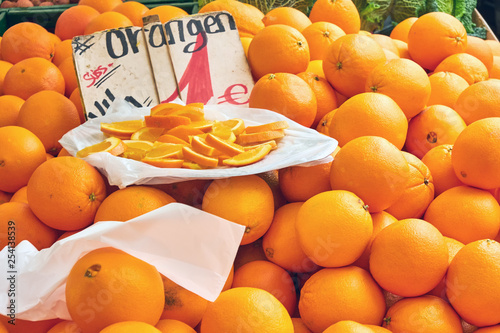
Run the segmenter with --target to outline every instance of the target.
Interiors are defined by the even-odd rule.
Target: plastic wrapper
[[[79,258],[93,249],[110,246],[120,249],[155,266],[159,272],[178,284],[210,301],[214,301],[221,291],[228,277],[244,232],[245,227],[184,204],[172,203],[125,222],[108,221],[96,223],[73,235],[58,241],[49,248],[38,251],[29,241],[22,241],[14,250],[14,261],[9,261],[9,249],[7,245],[0,253],[0,266],[4,275],[0,280],[0,313],[8,316],[10,312],[9,305],[12,301],[15,306],[15,318],[35,321],[55,318],[70,319],[65,302],[65,282],[72,267]]]
[[[204,108],[206,120],[225,120],[235,118],[240,118],[244,120],[246,126],[250,126],[285,120],[289,123],[289,128],[285,130],[285,137],[279,141],[278,148],[272,151],[262,160],[256,163],[241,167],[219,167],[211,169],[196,170],[181,168],[158,168],[139,161],[113,156],[108,153],[94,153],[83,159],[100,170],[107,177],[110,184],[122,188],[134,184],[165,184],[196,179],[214,179],[255,174],[299,164],[323,163],[331,159],[330,155],[337,146],[337,141],[314,130],[303,126],[278,113],[263,109],[247,108],[218,105],[206,105]],[[146,115],[150,115],[150,108],[133,108],[125,102],[121,101],[112,105],[105,116],[89,120],[83,124],[64,135],[60,142],[67,151],[74,156],[78,151],[86,147],[103,141],[106,137],[100,130],[100,122],[105,123],[128,120],[141,119]]]

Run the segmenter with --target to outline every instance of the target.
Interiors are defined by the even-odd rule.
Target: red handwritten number
[[[96,69],[92,70],[92,69],[84,74],[83,77],[84,80],[91,81],[87,88],[95,84],[97,80],[101,77],[106,73],[108,68],[104,67],[100,64]],[[112,63],[107,66],[112,67]]]
[[[200,102],[205,104],[214,96],[212,85],[208,58],[207,47],[206,46],[193,53],[181,78],[178,83],[179,91],[183,91],[187,86],[186,104]],[[206,32],[202,31],[197,35],[195,49],[201,47],[206,39]],[[177,90],[163,102],[170,102],[179,96],[179,92]]]
[[[243,105],[248,103],[249,99],[247,98],[243,101],[238,101],[239,97],[236,98],[236,99],[232,96],[241,95],[247,95],[248,91],[248,87],[246,85],[242,84],[233,84],[226,88],[226,89],[223,95],[219,96],[218,99],[220,100],[217,104],[227,103],[235,105]],[[243,91],[233,91],[234,88],[243,88]]]

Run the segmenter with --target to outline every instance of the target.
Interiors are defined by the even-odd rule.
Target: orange
[[[80,229],[91,224],[99,206],[106,196],[106,187],[101,174],[92,166],[80,158],[69,157],[59,157],[48,160],[37,168],[33,173],[27,185],[27,196],[30,207],[38,218],[50,227],[61,230],[73,230]]]
[[[309,17],[312,22],[325,21],[338,25],[346,34],[355,34],[359,32],[361,23],[359,13],[354,3],[350,0],[339,0],[335,1],[325,0],[321,0],[314,2],[309,15]]]
[[[126,221],[168,204],[176,201],[171,196],[160,190],[155,188],[142,185],[134,185],[117,190],[106,197],[95,214],[94,222],[105,221]]]
[[[265,27],[264,23],[262,21],[264,14],[255,6],[235,0],[215,0],[207,3],[199,9],[198,13],[205,13],[215,11],[226,10],[232,15],[235,21],[240,37],[252,37]]]
[[[95,9],[100,13],[102,13],[113,10],[114,8],[122,3],[122,0],[79,0],[78,5],[84,5],[89,6]]]
[[[454,145],[452,157],[452,164],[456,175],[464,184],[477,187],[484,189],[491,189],[500,187],[500,174],[497,172],[500,167],[500,150],[498,147],[500,144],[500,118],[495,117],[477,120],[462,131],[456,140]]]
[[[407,184],[407,187],[397,201],[385,210],[399,220],[407,218],[421,218],[429,205],[434,198],[434,188],[432,175],[429,169],[419,158],[412,154],[406,152],[402,152],[410,168],[410,178]]]
[[[396,202],[405,190],[407,183],[410,178],[410,170],[407,162],[401,151],[387,140],[381,137],[373,136],[364,136],[355,139],[343,146],[337,154],[332,164],[330,178],[332,189],[337,190],[341,189],[351,191],[360,197],[367,206],[370,213],[378,212],[386,209]]]
[[[50,61],[54,54],[54,45],[50,36],[50,35],[45,28],[38,24],[30,22],[22,22],[14,25],[7,29],[3,35],[1,45],[2,60],[15,64],[25,59],[35,57],[39,57]]]
[[[486,67],[490,71],[493,65],[493,52],[486,42],[481,38],[473,36],[468,36],[467,41],[467,47],[465,53],[472,55],[481,61]]]
[[[411,58],[408,51],[408,45],[406,42],[398,40],[399,39],[393,39],[393,41],[396,46],[398,50],[399,56],[400,58],[409,59],[411,60]]]
[[[181,8],[171,5],[162,5],[149,9],[143,14],[143,18],[144,17],[152,15],[158,15],[161,22],[164,23],[168,22],[169,20],[181,17],[187,16],[189,15],[186,11]]]
[[[291,272],[309,272],[315,270],[317,267],[309,258],[300,247],[295,225],[298,212],[303,203],[301,202],[295,202],[284,205],[276,210],[274,218],[271,226],[262,239],[262,247],[268,260]]]
[[[331,44],[337,39],[342,36],[346,34],[341,28],[336,25],[332,23],[323,21],[319,21],[311,24],[301,31],[303,35],[306,39],[309,46],[310,52],[310,60],[322,60],[326,49]]]
[[[16,125],[19,111],[24,102],[22,98],[16,96],[10,95],[2,95],[0,98],[0,127]]]
[[[319,133],[329,136],[330,126],[331,128],[333,115],[337,112],[338,108],[336,108],[323,116],[317,126],[316,129]],[[340,149],[339,145],[338,147],[337,145],[336,150]]]
[[[364,251],[360,257],[352,264],[359,267],[369,271],[369,258],[371,250],[371,245],[376,236],[382,229],[398,220],[395,217],[385,211],[381,211],[381,212],[370,214],[372,218],[373,226],[373,232],[370,240]]]
[[[106,327],[99,332],[102,333],[133,333],[137,332],[148,333],[160,333],[161,331],[151,324],[146,323],[139,321],[134,321],[126,320],[128,321],[123,321],[115,323]]]
[[[310,127],[314,122],[317,110],[317,101],[313,90],[306,82],[295,74],[285,73],[276,73],[264,76],[257,81],[250,94],[249,103],[249,108],[262,108],[277,112],[298,123],[306,127]]]
[[[392,332],[420,332],[425,333],[438,332],[463,333],[460,318],[451,306],[445,301],[438,297],[430,295],[425,295],[419,297],[403,299],[397,302],[388,309],[383,326],[387,328]]]
[[[0,60],[0,95],[2,95],[4,94],[3,89],[3,84],[5,77],[7,73],[13,66],[12,64],[6,61]]]
[[[454,108],[464,120],[467,125],[468,125],[477,120],[488,117],[499,117],[500,115],[498,104],[500,97],[500,80],[496,79],[490,79],[485,81],[479,82],[472,85],[465,89],[459,96],[455,104]]]
[[[51,90],[63,94],[65,93],[65,85],[64,78],[58,67],[48,60],[42,58],[32,57],[21,61],[15,64],[7,73],[4,80],[4,94],[9,95],[14,95],[26,100],[28,98],[32,95],[43,90]]]
[[[489,71],[490,77],[490,78],[499,79],[500,79],[500,56],[494,56],[493,64],[491,70]]]
[[[209,303],[207,300],[196,294],[188,290],[162,275],[165,300],[165,304],[161,315],[161,319],[177,320],[182,322],[191,327],[198,325],[204,314]]]
[[[107,11],[100,14],[91,20],[87,25],[84,30],[84,35],[92,34],[96,32],[125,27],[133,26],[132,22],[129,18],[122,14],[117,12]]]
[[[288,202],[299,202],[307,200],[313,196],[322,192],[331,190],[330,179],[330,170],[332,162],[328,162],[309,166],[292,166],[283,168],[278,171],[279,175],[279,183],[281,191]]]
[[[442,60],[437,66],[434,70],[434,72],[439,72],[443,71],[456,73],[466,80],[470,85],[481,81],[487,80],[489,76],[487,67],[476,57],[467,53],[457,53],[449,56]]]
[[[296,230],[300,246],[306,255],[316,264],[325,267],[339,267],[349,265],[359,258],[368,244],[372,235],[373,229],[372,219],[363,201],[352,192],[340,190],[321,192],[307,200],[299,210],[296,219]]]
[[[56,66],[59,66],[61,62],[65,59],[69,57],[72,57],[73,52],[72,47],[72,39],[65,39],[65,40],[56,45],[53,58],[52,61]],[[70,7],[73,8],[81,8],[78,6],[73,6],[75,7]]]
[[[337,140],[340,147],[344,147],[349,142],[354,139],[364,136],[378,136],[386,139],[399,149],[403,148],[404,143],[407,135],[408,123],[406,116],[394,100],[386,95],[379,93],[362,93],[352,97],[341,105],[332,117],[331,123],[329,131],[329,136]]]
[[[382,288],[394,294],[406,297],[412,297],[422,295],[433,289],[441,280],[445,274],[448,267],[448,249],[443,236],[436,227],[426,221],[418,219],[404,219],[393,223],[381,230],[372,243],[371,252],[369,261],[370,271],[373,277]]]
[[[303,322],[301,318],[291,318],[292,320],[294,331],[294,333],[312,333]]]
[[[454,144],[458,136],[466,127],[465,123],[458,113],[451,108],[447,106],[436,104],[428,107],[410,120],[408,126],[408,131],[405,146],[407,151],[421,158],[431,149],[443,144]]]
[[[459,180],[454,171],[451,160],[453,145],[448,144],[444,144],[435,147],[428,151],[421,159],[424,164],[426,164],[432,174],[435,191],[435,197],[450,188],[464,184]]]
[[[78,80],[75,68],[72,57],[67,57],[58,65],[58,69],[59,69],[64,78],[65,86],[65,95],[69,98],[72,92],[77,88],[79,88],[78,84]]]
[[[464,247],[465,245],[457,240],[444,236],[445,241],[447,245],[449,257],[448,258],[449,265],[453,259],[460,249]],[[427,294],[440,297],[446,301],[448,301],[446,294],[446,275],[435,288]]]
[[[397,46],[392,39],[388,36],[380,34],[371,34],[370,37],[376,41],[383,49],[390,52],[395,55],[396,55],[396,58],[399,58],[399,50]]]
[[[400,107],[408,119],[412,118],[416,115],[426,106],[431,94],[431,87],[429,78],[425,70],[413,61],[406,59],[394,59],[376,66],[369,75],[366,81],[365,88],[365,92],[376,92],[384,94],[392,98]]]
[[[19,202],[28,203],[27,196],[27,186],[24,186],[15,192],[14,193],[10,199],[11,202]]]
[[[375,333],[383,333],[392,332],[387,329],[381,326],[375,325],[364,325],[369,328]]]
[[[62,41],[69,40],[76,36],[84,35],[85,28],[91,20],[99,15],[99,11],[93,7],[81,4],[68,8],[61,13],[57,19],[54,32]],[[59,45],[55,50],[55,54],[54,58],[60,58],[57,54],[62,46]],[[72,45],[70,41],[68,45]],[[105,3],[105,0],[100,2]],[[58,65],[56,61],[53,62]]]
[[[252,39],[254,38],[252,37],[241,37],[240,39],[242,44],[245,55],[248,59],[248,49]]]
[[[253,38],[249,46],[248,53],[248,60],[253,77],[257,80],[267,74],[281,72],[296,74],[305,71],[308,66],[310,60],[309,47],[307,41],[300,31],[290,26],[282,24],[277,24],[266,27],[257,33]]]
[[[498,41],[492,40],[485,40],[485,41],[488,45],[492,51],[494,56],[500,56],[500,44]]]
[[[459,96],[469,85],[465,79],[459,75],[452,72],[436,72],[430,75],[429,77],[431,88],[431,93],[427,105],[432,105],[439,104],[453,108]]]
[[[311,60],[306,70],[306,72],[312,72],[318,75],[319,77],[326,78],[323,71],[323,64],[322,66],[323,60]]]
[[[227,290],[221,293],[215,302],[209,304],[201,322],[201,332],[231,332],[235,329],[242,329],[254,332],[293,332],[293,325],[290,317],[284,306],[270,293],[262,289],[249,287],[239,287]]]
[[[262,20],[265,26],[268,26],[276,24],[282,24],[290,26],[296,29],[301,32],[310,25],[313,24],[312,23],[308,16],[301,11],[293,7],[283,6],[285,7],[276,7],[272,9],[266,13]]]
[[[372,330],[366,326],[354,321],[350,320],[340,320],[323,331],[323,333],[369,333],[374,331]]]
[[[65,292],[67,308],[74,322],[85,332],[97,332],[112,324],[124,321],[140,321],[154,326],[160,318],[165,301],[161,276],[155,267],[127,253],[117,249],[107,247],[90,251],[76,261],[67,277]],[[134,332],[146,332],[140,328]]]
[[[272,222],[274,214],[274,203],[273,194],[268,184],[261,178],[255,175],[246,175],[248,176],[233,177],[222,179],[216,179],[209,185],[204,195],[202,205],[202,210],[246,227],[245,232],[241,241],[242,245],[251,243],[264,235],[269,228]]]
[[[500,229],[500,206],[494,196],[488,191],[466,186],[456,186],[445,191],[435,198],[429,206],[425,214],[424,219],[435,226],[445,236],[453,238],[465,244],[478,240],[488,238],[493,239],[498,233]]]
[[[283,305],[291,316],[295,309],[297,301],[295,286],[290,274],[284,269],[272,262],[261,260],[257,260],[245,264],[235,270],[232,284],[232,288],[247,287],[258,288],[267,291],[277,298]]]
[[[500,270],[500,243],[489,239],[483,239],[465,245],[455,256],[450,264],[447,275],[447,283],[446,292],[452,306],[463,319],[469,323],[480,327],[494,325],[500,322],[500,302],[497,296],[500,292],[500,287],[497,282]]]
[[[59,235],[56,230],[46,225],[35,216],[27,203],[17,202],[8,202],[0,205],[0,225],[5,232],[2,233],[0,239],[0,247],[3,248],[8,244],[12,247],[16,246],[24,240],[27,240],[39,250],[50,247],[57,239]],[[13,241],[9,240],[9,236],[15,236]]]
[[[408,38],[408,48],[411,58],[424,68],[431,71],[435,69],[437,65],[447,57],[453,54],[464,52],[467,46],[467,34],[465,29],[461,22],[456,18],[449,14],[441,12],[431,12],[421,16],[414,22],[409,31]]]
[[[199,208],[201,207],[202,199],[207,187],[210,184],[211,180],[207,179],[196,179],[194,180],[190,180],[178,182],[176,183],[152,185],[164,191],[171,196],[178,202],[193,206]]]
[[[144,15],[149,9],[147,6],[142,3],[135,1],[128,1],[118,5],[112,9],[112,11],[120,13],[124,15],[130,19],[134,26],[143,27],[143,21],[142,19]]]
[[[413,24],[417,19],[417,17],[409,17],[395,25],[390,34],[390,38],[398,40],[408,43],[408,36],[410,29]]]
[[[75,322],[71,321],[67,320],[69,321],[63,321],[59,323],[54,326],[49,330],[45,333],[83,333],[83,332],[78,326]]]
[[[163,333],[168,333],[172,332],[181,333],[196,333],[196,331],[188,325],[182,322],[182,321],[170,319],[162,319],[154,326]]]
[[[75,88],[69,97],[70,100],[72,101],[76,108],[80,119],[80,123],[84,123],[86,121],[85,117],[85,113],[81,96],[79,88]]]
[[[237,252],[234,262],[234,268],[235,270],[247,263],[256,260],[267,260],[266,254],[263,249],[263,236],[255,241],[245,245],[240,245]]]
[[[344,320],[352,320],[362,324],[381,325],[386,309],[384,297],[380,288],[367,271],[355,266],[348,266],[339,268],[325,268],[315,273],[307,280],[302,288],[299,303],[299,311],[304,324],[313,332],[322,332],[336,322]],[[332,306],[332,301],[339,306]]]
[[[496,333],[500,332],[500,325],[494,325],[496,326],[485,327],[479,328],[479,329],[474,331],[474,332],[481,333]]]
[[[336,91],[348,98],[365,91],[366,81],[371,71],[379,64],[386,62],[386,56],[381,46],[374,40],[370,37],[357,34],[348,34],[337,39],[326,49],[323,60],[323,70],[327,79],[332,85]],[[339,1],[334,2],[339,4]]]
[[[0,191],[14,193],[22,187],[26,185],[32,174],[42,163],[46,161],[45,150],[43,144],[35,134],[24,128],[16,126],[5,126],[0,128],[0,145],[2,149],[0,152]]]
[[[311,128],[316,128],[321,119],[329,112],[337,108],[338,106],[337,98],[334,90],[331,86],[329,82],[324,78],[315,73],[306,71],[301,73],[297,74],[297,76],[303,79],[312,89],[316,97],[317,105],[317,110],[315,118]]]
[[[28,129],[38,136],[44,145],[47,152],[55,155],[60,151],[62,147],[59,141],[68,131],[80,125],[80,119],[75,106],[68,98],[54,91],[49,90],[45,90],[34,94],[27,99],[22,106],[19,112],[17,123],[20,126]]]

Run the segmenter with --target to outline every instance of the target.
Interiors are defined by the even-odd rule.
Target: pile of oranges
[[[55,319],[33,322],[17,318],[15,326],[7,323],[8,317],[0,316],[0,332],[202,332],[478,332],[500,332],[500,42],[468,36],[462,24],[451,15],[437,12],[401,21],[388,36],[360,30],[359,14],[351,0],[317,0],[308,16],[291,7],[276,8],[266,13],[235,0],[213,0],[198,11],[228,10],[233,16],[256,84],[250,94],[249,107],[267,108],[339,141],[339,149],[332,154],[334,161],[310,166],[294,166],[261,174],[213,180],[194,180],[151,186],[135,185],[120,189],[110,185],[99,171],[80,158],[70,156],[57,142],[65,133],[85,121],[71,55],[71,37],[126,25],[141,25],[143,15],[158,14],[163,22],[187,13],[168,5],[149,10],[139,2],[115,0],[83,0],[61,14],[53,34],[33,23],[20,23],[8,29],[1,39],[0,90],[0,248],[6,247],[8,222],[16,224],[16,244],[27,239],[40,250],[99,221],[125,221],[175,201],[183,203],[245,226],[245,232],[222,294],[212,303],[161,275],[154,267],[117,249],[105,248],[90,252],[79,259],[68,275],[65,298],[72,321]]]

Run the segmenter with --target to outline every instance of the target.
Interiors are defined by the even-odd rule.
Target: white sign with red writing
[[[155,105],[159,103],[159,99],[147,48],[145,36],[141,27],[127,27],[99,32],[89,35],[77,36],[73,38],[72,43],[74,62],[83,104],[87,118],[95,118],[105,115],[106,111],[115,99],[123,99],[137,107]]]
[[[250,93],[254,83],[234,19],[226,10],[208,13],[192,15],[171,20],[165,24],[165,29],[172,63],[177,80],[180,96],[174,94],[170,96],[167,101],[180,97],[185,103],[200,102],[207,104],[226,104],[239,105],[247,107]]]

